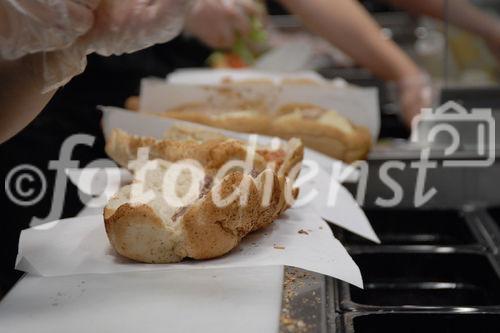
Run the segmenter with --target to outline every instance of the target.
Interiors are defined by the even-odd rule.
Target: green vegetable
[[[265,30],[261,20],[257,17],[255,16],[251,18],[251,31],[249,37],[251,42],[258,44],[266,42],[267,38],[267,34]]]
[[[239,35],[231,49],[230,53],[234,54],[240,57],[245,64],[249,65],[254,64],[258,55],[253,49],[256,45],[264,43],[267,41],[267,34],[265,30],[262,22],[258,16],[252,16],[251,19],[251,28],[250,32],[247,36],[243,36]],[[224,53],[220,51],[216,51],[209,57],[208,62],[213,64],[224,58]]]
[[[232,51],[235,55],[236,54],[241,57],[245,63],[249,64],[253,64],[256,60],[256,55],[254,51],[253,53],[252,46],[263,43],[267,40],[267,34],[265,30],[261,20],[257,16],[251,17],[251,30],[249,34],[246,38],[239,36],[233,46]]]
[[[245,41],[242,37],[239,37],[236,41],[234,45],[233,44],[232,52],[237,55],[247,64],[253,64],[255,61],[255,57],[253,53]]]
[[[221,51],[216,51],[211,54],[207,60],[207,63],[212,66],[223,61],[225,57],[224,53],[220,52]]]

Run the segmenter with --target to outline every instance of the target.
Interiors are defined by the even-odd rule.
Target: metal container
[[[445,332],[462,333],[476,332],[489,333],[497,332],[500,325],[500,314],[448,314],[432,313],[414,314],[406,313],[374,314],[352,313],[344,316],[339,321],[342,328],[338,332],[352,333],[350,332],[363,333],[373,333],[378,332],[393,333],[407,332],[424,333],[441,333]]]
[[[292,273],[293,281],[285,284],[284,303],[283,314],[296,319],[282,321],[281,332],[356,332],[497,332],[500,322],[500,221],[497,209],[486,210],[467,207],[460,210],[369,210],[365,211],[382,241],[382,245],[372,244],[337,227],[332,227],[335,236],[344,244],[359,266],[364,278],[365,286],[364,290],[333,279],[299,270]]]

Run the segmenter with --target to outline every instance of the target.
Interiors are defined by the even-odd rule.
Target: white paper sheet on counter
[[[363,285],[359,269],[342,245],[336,240],[327,224],[315,213],[307,209],[291,209],[269,227],[246,236],[238,247],[223,257],[204,261],[187,261],[175,264],[154,265],[133,262],[117,255],[111,247],[106,235],[102,216],[94,216],[62,220],[25,230],[21,234],[16,269],[32,274],[46,277],[85,274],[103,274],[137,271],[205,269],[240,267],[279,266],[292,266],[334,277],[360,287]],[[299,233],[300,229],[307,233]]]
[[[365,214],[351,194],[337,179],[330,177],[327,173],[320,169],[317,176],[300,186],[300,191],[299,200],[315,193],[317,194],[313,201],[304,207],[312,208],[317,212],[327,221],[373,242],[380,244],[381,242]]]
[[[306,186],[301,192],[302,196],[315,189],[319,192],[314,203],[316,211],[320,212],[323,218],[362,237],[380,244],[379,239],[370,224],[364,213],[352,196],[346,189],[340,186],[336,194],[338,204],[332,205],[328,205],[326,199],[330,189],[329,185],[337,179],[337,184],[341,182],[345,181],[345,175],[336,179],[329,176],[334,163],[347,166],[341,162],[310,149],[306,149],[304,159],[317,162],[320,168],[314,178],[309,182],[304,184]],[[197,125],[190,123],[162,118],[145,114],[136,113],[113,107],[103,107],[103,128],[105,136],[108,136],[114,128],[120,128],[131,134],[161,138],[166,130],[175,124],[187,124],[190,126],[198,126],[209,129],[214,130],[213,128]],[[248,138],[248,134],[238,133],[224,130],[214,129],[217,131],[223,133],[227,136],[246,141]],[[264,136],[259,136],[259,143],[265,143],[271,139]],[[307,176],[306,170],[300,175]]]
[[[210,333],[228,332],[249,333],[259,332],[266,333],[278,333],[282,288],[283,267],[274,266],[190,271],[188,275],[183,271],[158,271],[52,277],[48,278],[29,275],[22,278],[0,303],[0,331],[7,333],[68,333],[110,332],[131,333],[199,332]]]

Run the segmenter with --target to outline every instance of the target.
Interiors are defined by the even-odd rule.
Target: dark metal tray
[[[395,248],[400,249],[404,248],[421,249],[427,251],[436,247],[453,246],[459,246],[477,250],[487,250],[487,244],[481,232],[467,214],[463,212],[446,210],[440,211],[415,211],[410,213],[406,210],[366,210],[367,216],[380,238],[384,248]],[[373,243],[355,235],[334,227],[334,235],[348,248],[373,247]]]
[[[466,333],[475,332],[488,333],[498,332],[500,325],[500,314],[483,313],[471,314],[415,313],[368,314],[356,313],[350,313],[339,318],[338,323],[339,328],[338,332],[351,333],[375,333],[373,332],[396,333],[404,332],[413,333]]]
[[[365,281],[365,291],[341,282],[337,282],[337,303],[339,312],[356,311],[432,311],[459,312],[466,308],[470,311],[494,310],[500,312],[500,264],[495,236],[491,229],[491,221],[482,210],[465,209],[461,211],[389,210],[370,210],[366,213],[382,241],[381,245],[370,244],[351,234],[340,232],[339,237],[344,243],[359,266]]]
[[[500,311],[500,270],[493,255],[489,254],[469,252],[435,253],[408,253],[396,252],[392,253],[370,253],[354,254],[353,258],[360,268],[364,276],[365,290],[350,286],[345,283],[339,283],[338,292],[340,311],[412,311],[436,309],[443,311],[460,312],[466,308],[470,311],[476,311],[484,309]]]
[[[491,224],[495,226],[498,233],[500,233],[500,207],[496,207],[498,208],[492,208],[488,210],[488,216],[491,220]]]
[[[489,211],[490,214],[495,221],[500,225],[500,207],[496,207],[498,208],[491,208]]]
[[[468,332],[476,331],[485,332],[499,331],[500,323],[500,225],[497,211],[465,206],[462,210],[366,210],[367,215],[382,241],[380,245],[368,242],[346,231],[333,227],[334,234],[346,247],[361,270],[365,284],[364,290],[334,279],[311,273],[295,275],[301,277],[290,285],[294,291],[284,293],[284,314],[302,320],[285,320],[280,327],[281,332]]]

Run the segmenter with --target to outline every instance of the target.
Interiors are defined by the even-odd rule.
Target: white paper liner
[[[283,265],[296,267],[334,277],[360,287],[364,286],[359,269],[342,245],[336,240],[327,224],[315,213],[307,209],[290,209],[269,227],[248,235],[238,247],[225,256],[211,260],[197,261],[192,260],[174,264],[151,264],[137,263],[117,255],[110,245],[106,235],[102,216],[94,216],[62,220],[25,230],[21,233],[16,269],[32,274],[46,277],[85,274],[104,274],[124,272],[161,270],[181,270],[240,267],[279,266]]]

